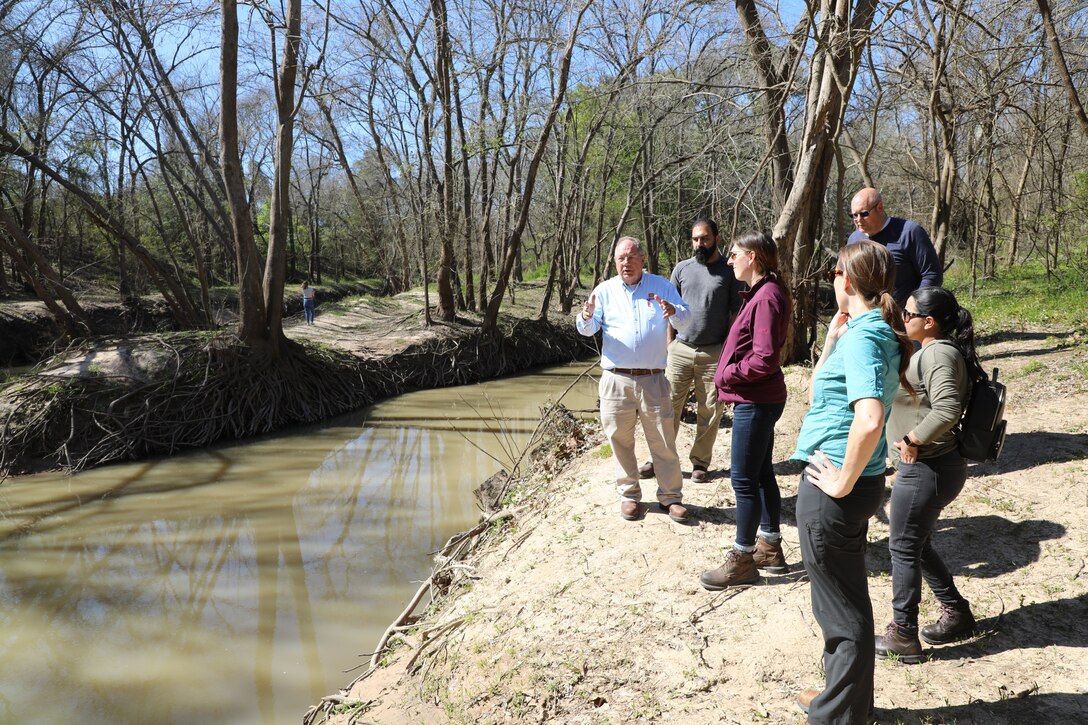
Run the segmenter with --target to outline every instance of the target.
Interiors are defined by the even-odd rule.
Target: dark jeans
[[[865,723],[873,702],[875,654],[874,618],[868,590],[865,551],[868,522],[882,504],[885,479],[883,475],[860,477],[849,495],[839,499],[833,499],[808,481],[807,474],[803,472],[798,492],[796,512],[803,562],[809,578],[813,614],[823,633],[826,686],[810,705],[808,721],[814,725],[848,725]]]
[[[734,405],[732,431],[730,478],[736,497],[736,544],[749,548],[755,545],[757,530],[760,525],[768,533],[778,532],[780,527],[781,496],[772,465],[775,423],[782,416],[785,402],[768,404],[738,403]]]
[[[912,630],[918,626],[918,607],[921,597],[921,584],[923,577],[940,602],[951,605],[964,602],[954,583],[952,576],[931,542],[933,530],[942,510],[958,496],[966,482],[967,464],[958,451],[954,450],[939,457],[919,460],[913,464],[901,463],[892,488],[889,517],[890,527],[889,549],[891,553],[894,621],[901,626]]]

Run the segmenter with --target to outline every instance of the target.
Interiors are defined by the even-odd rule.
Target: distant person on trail
[[[315,292],[314,288],[310,287],[308,281],[303,281],[301,290],[306,323],[308,325],[313,325],[315,316]]]
[[[899,463],[890,498],[889,541],[892,568],[893,620],[876,640],[876,656],[894,658],[908,665],[924,661],[919,636],[929,644],[945,644],[971,634],[976,624],[968,602],[957,590],[951,574],[930,541],[940,513],[964,488],[968,465],[959,452],[955,432],[968,401],[974,382],[987,378],[975,350],[972,318],[950,291],[939,287],[917,289],[904,305],[903,314],[907,335],[921,346],[911,359],[905,378],[918,393],[913,397],[901,386],[886,428],[890,455]],[[918,630],[918,612],[923,577],[935,595],[941,607],[940,620]]]
[[[793,459],[809,461],[800,479],[796,501],[796,521],[804,566],[809,576],[812,611],[823,635],[824,690],[804,690],[797,700],[813,725],[867,722],[874,698],[875,628],[872,604],[869,594],[865,555],[868,521],[880,507],[884,498],[886,459],[885,426],[914,348],[904,329],[902,313],[891,294],[896,272],[894,260],[886,248],[870,240],[842,247],[830,276],[837,303],[810,386],[810,407],[804,418]]]
[[[851,202],[850,209],[851,216],[857,229],[848,237],[848,245],[869,238],[887,248],[895,260],[896,272],[892,297],[902,308],[911,292],[918,288],[941,285],[943,280],[943,270],[939,257],[927,232],[915,222],[887,215],[880,192],[871,187],[862,189],[856,193]]]
[[[681,332],[689,326],[690,312],[669,279],[643,271],[644,256],[639,241],[632,237],[623,237],[615,244],[614,261],[618,274],[597,286],[576,316],[576,328],[581,335],[590,336],[602,330],[601,378],[599,384],[601,421],[620,473],[616,483],[621,500],[620,515],[627,520],[637,520],[641,514],[641,487],[634,438],[636,423],[641,421],[657,477],[657,499],[660,506],[674,521],[682,523],[689,521],[689,513],[682,503],[682,477],[675,445],[670,384],[665,376],[668,343],[666,329],[670,324]]]
[[[789,294],[777,273],[777,246],[769,234],[752,231],[733,240],[728,263],[732,266],[736,279],[748,285],[749,291],[740,293],[744,301],[728,335],[716,368],[715,380],[717,397],[723,404],[732,403],[734,407],[729,476],[736,498],[736,539],[719,568],[702,573],[700,580],[704,588],[715,591],[731,586],[756,583],[759,579],[759,568],[774,573],[784,573],[788,569],[782,549],[780,528],[781,494],[773,468],[774,427],[784,411],[787,390],[781,366],[781,349],[785,342],[792,309]]]
[[[691,482],[705,483],[724,407],[719,401],[714,384],[714,378],[722,348],[732,319],[740,305],[739,291],[743,286],[736,279],[732,269],[720,253],[720,237],[717,224],[710,219],[697,219],[690,230],[693,256],[678,263],[673,270],[670,280],[691,312],[690,324],[684,332],[676,334],[670,325],[666,375],[671,387],[674,435],[679,431],[682,413],[693,386],[697,403],[696,437],[689,456],[692,465]],[[654,477],[652,461],[639,468],[641,478]]]

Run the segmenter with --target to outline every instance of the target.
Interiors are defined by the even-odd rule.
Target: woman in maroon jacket
[[[780,535],[781,495],[772,466],[774,428],[783,411],[786,399],[786,387],[780,363],[780,351],[785,340],[791,313],[789,296],[777,273],[777,247],[767,233],[752,232],[733,240],[728,262],[738,280],[747,283],[749,291],[740,293],[744,301],[727,337],[718,365],[715,380],[719,401],[734,403],[730,475],[736,498],[736,539],[721,567],[701,574],[703,588],[716,591],[733,585],[750,584],[759,580],[759,568],[778,574],[787,571]]]

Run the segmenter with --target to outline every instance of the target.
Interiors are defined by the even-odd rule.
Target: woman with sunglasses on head
[[[969,398],[973,383],[986,377],[975,348],[972,318],[951,292],[938,286],[915,290],[904,306],[903,315],[908,336],[922,347],[913,356],[906,378],[918,395],[913,396],[901,388],[886,429],[891,457],[899,463],[891,494],[889,518],[893,592],[893,620],[876,642],[876,654],[910,664],[924,660],[919,640],[918,613],[923,577],[936,597],[942,610],[938,621],[921,628],[921,638],[931,644],[949,643],[972,633],[976,624],[968,602],[957,590],[952,576],[930,541],[940,512],[960,494],[966,480],[967,466],[958,449],[955,432]]]
[[[777,274],[777,247],[769,234],[753,231],[734,239],[728,261],[737,280],[748,284],[748,292],[741,292],[742,305],[729,331],[718,363],[714,381],[720,402],[734,403],[732,432],[730,478],[736,497],[736,534],[723,565],[700,576],[703,587],[714,592],[730,586],[755,583],[759,578],[759,568],[778,574],[787,571],[780,535],[781,493],[772,467],[774,428],[784,409],[787,393],[780,357],[791,316],[790,296]]]
[[[803,562],[809,577],[813,614],[824,636],[823,660],[826,682],[823,691],[807,690],[800,695],[799,704],[809,712],[809,723],[865,724],[873,705],[875,653],[874,618],[868,590],[864,553],[869,520],[882,504],[885,482],[885,425],[900,384],[910,389],[903,377],[913,349],[905,333],[901,311],[891,295],[896,262],[884,246],[867,240],[841,248],[831,278],[838,309],[829,324],[824,347],[814,369],[810,390],[811,406],[804,419],[793,458],[810,461],[800,480],[795,510]]]

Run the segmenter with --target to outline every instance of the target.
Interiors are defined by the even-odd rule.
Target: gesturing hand
[[[593,317],[595,306],[595,294],[591,294],[591,297],[584,303],[581,314],[582,318],[587,321]]]
[[[653,293],[649,293],[648,299],[652,301],[656,301],[662,311],[663,317],[668,318],[675,315],[676,311],[675,307],[665,299]]]

